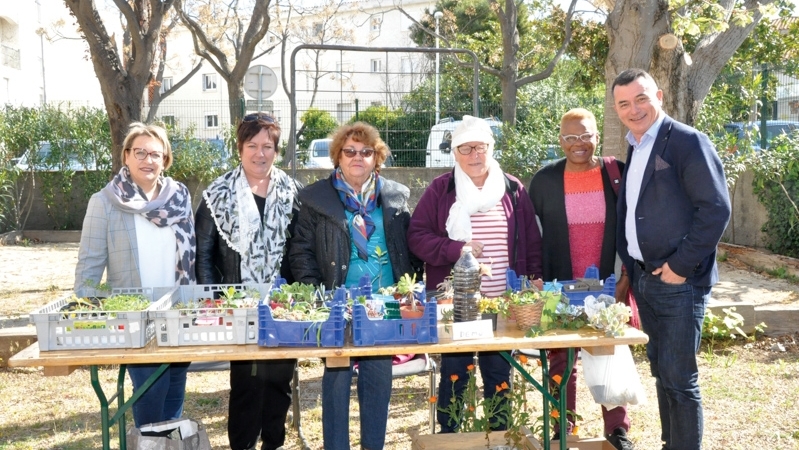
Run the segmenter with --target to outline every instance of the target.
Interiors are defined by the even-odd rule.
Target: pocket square
[[[656,155],[655,160],[655,170],[657,171],[667,169],[671,168],[670,164],[665,161],[660,155]]]

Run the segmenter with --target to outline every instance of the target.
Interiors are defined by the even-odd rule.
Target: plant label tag
[[[461,322],[451,323],[452,331],[452,340],[460,340],[493,338],[492,320],[475,320],[477,321]]]

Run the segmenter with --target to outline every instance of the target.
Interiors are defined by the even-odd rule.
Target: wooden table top
[[[603,332],[587,328],[576,330],[550,330],[540,337],[528,338],[515,327],[515,323],[500,319],[494,338],[459,340],[455,341],[439,333],[439,344],[405,344],[357,347],[349,343],[341,347],[262,347],[254,344],[242,345],[212,345],[168,347],[160,346],[153,340],[146,347],[135,349],[123,349],[39,351],[38,343],[33,344],[10,358],[8,362],[10,367],[44,367],[46,375],[66,375],[79,366],[202,361],[215,361],[310,358],[328,358],[328,366],[348,366],[350,357],[420,353],[450,353],[484,351],[505,351],[515,349],[544,349],[581,347],[593,354],[612,354],[614,345],[642,344],[648,342],[648,336],[639,330],[628,327],[623,337],[605,337]]]

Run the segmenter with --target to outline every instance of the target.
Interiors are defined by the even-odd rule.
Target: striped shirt
[[[592,265],[599,266],[604,233],[605,213],[605,203],[603,182],[600,166],[584,172],[564,172],[565,205],[569,234],[570,254],[574,279],[584,277],[586,268]]]
[[[506,291],[507,268],[509,267],[508,228],[505,211],[501,200],[487,212],[477,212],[471,216],[472,234],[472,240],[482,242],[484,246],[481,256],[477,258],[479,263],[490,265],[492,276],[483,275],[481,282],[481,291],[484,296],[491,297],[499,296]]]

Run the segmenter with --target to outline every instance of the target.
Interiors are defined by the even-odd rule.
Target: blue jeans
[[[147,424],[160,422],[178,418],[182,415],[188,367],[190,363],[172,363],[166,370],[134,404],[132,408],[135,426],[140,427]],[[127,369],[133,385],[134,393],[144,384],[151,375],[157,371],[161,364],[137,364],[135,365],[128,365]]]
[[[387,356],[358,358],[358,371],[357,388],[360,416],[361,449],[382,450],[385,443],[386,429],[392,385],[392,356]],[[351,363],[349,368],[325,368],[322,381],[322,408],[323,438],[325,450],[350,450],[349,433],[349,404],[353,372]]]
[[[453,383],[451,379],[451,375],[457,375],[458,379],[454,382],[454,395],[458,400],[463,395],[468,379],[467,366],[473,364],[473,353],[442,354],[441,359],[440,377],[437,404],[438,408],[447,408],[453,395]],[[490,398],[497,394],[496,387],[504,382],[510,385],[510,364],[497,352],[485,352],[478,355],[478,363],[483,382],[484,390],[483,394],[484,398]],[[454,422],[448,414],[438,409],[437,414],[437,420],[441,428],[441,433],[449,433],[457,431],[459,424]],[[507,425],[496,425],[491,428],[497,430],[505,430]]]
[[[663,450],[699,450],[702,446],[703,424],[703,410],[698,378],[698,369],[696,356],[701,340],[701,333],[705,310],[710,294],[710,287],[695,286],[685,283],[675,285],[665,283],[657,276],[645,272],[636,265],[631,279],[633,290],[638,306],[643,331],[648,334],[647,354],[655,381],[662,431]]]

